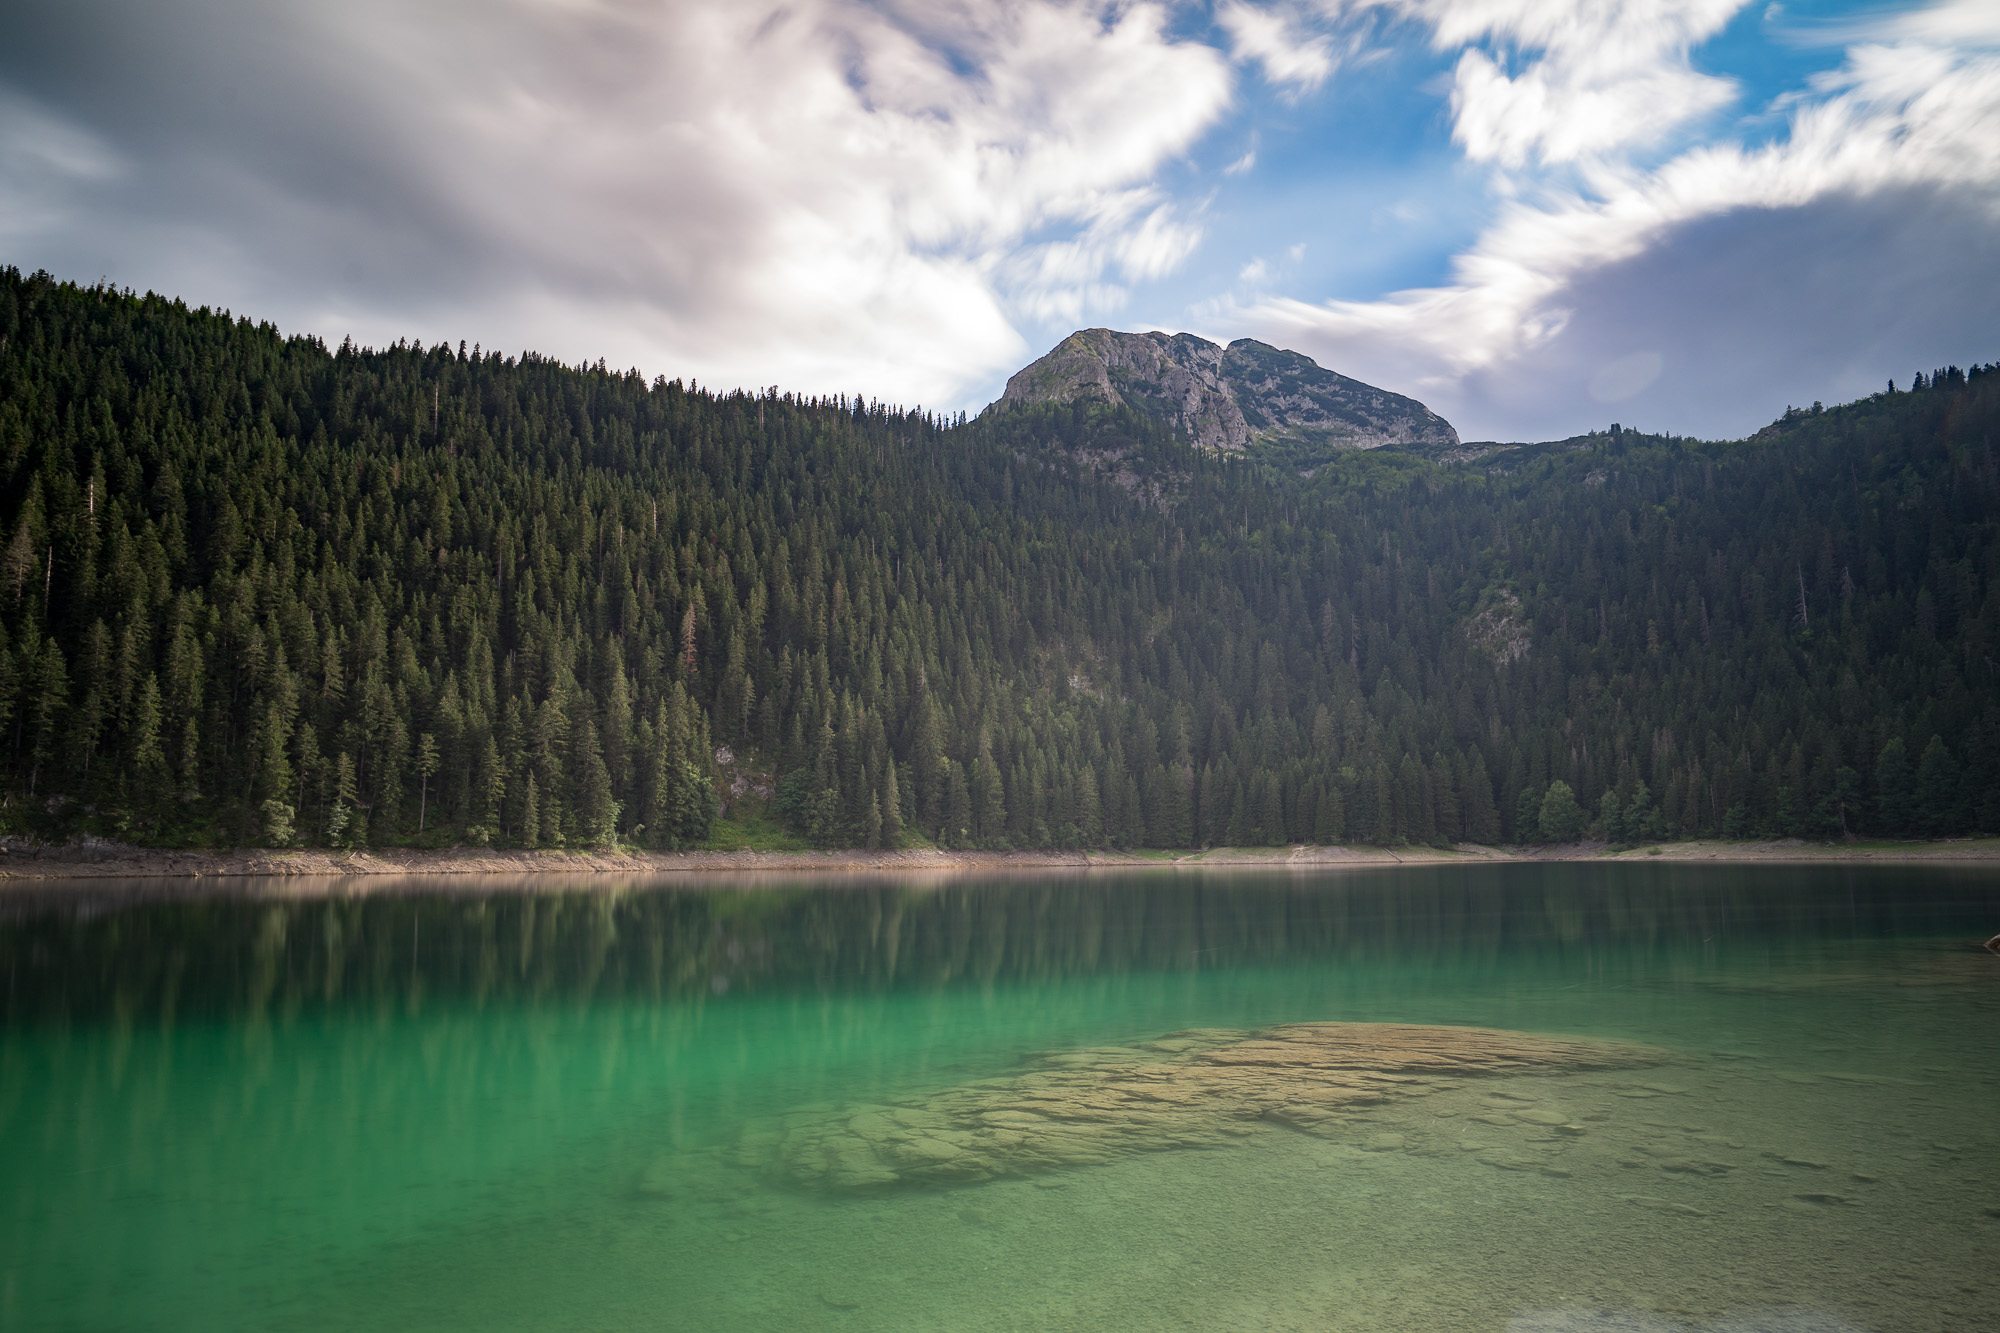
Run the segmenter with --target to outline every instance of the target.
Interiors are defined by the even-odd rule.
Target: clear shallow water
[[[1484,866],[1305,874],[1189,872],[939,880],[548,882],[309,899],[287,882],[224,898],[134,898],[132,884],[0,896],[0,1326],[45,1328],[1164,1327],[1602,1329],[1965,1329],[2000,1323],[2000,961],[1973,946],[2000,927],[2000,871],[1933,867]],[[968,1186],[837,1193],[803,1184],[741,1145],[763,1125],[930,1097],[1058,1053],[1187,1030],[1327,1020],[1466,1025],[1651,1043],[1670,1051],[1662,1067],[1470,1080],[1438,1094],[1366,1109],[1318,1134],[1260,1125],[1221,1148],[1160,1152]]]

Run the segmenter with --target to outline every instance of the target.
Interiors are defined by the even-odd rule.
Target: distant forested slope
[[[1672,835],[1944,835],[2000,829],[2000,374],[1935,372],[1922,389],[1787,417],[1748,443],[1710,444],[1617,433],[1445,462],[1390,450],[1340,457],[1308,477],[1206,457],[1130,412],[1094,406],[1004,412],[956,427],[870,403],[702,392],[675,382],[453,348],[335,349],[216,313],[5,270],[0,291],[0,829],[178,842],[702,843],[720,804],[819,843],[1051,846],[1538,840],[1594,830],[1621,841]]]

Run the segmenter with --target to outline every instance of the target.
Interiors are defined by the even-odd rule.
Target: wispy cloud
[[[1454,136],[1471,159],[1511,166],[1567,162],[1658,142],[1681,127],[1726,106],[1737,93],[1731,80],[1699,72],[1690,62],[1691,47],[1719,32],[1750,0],[1324,0],[1333,14],[1378,11],[1427,26],[1437,49],[1461,52],[1453,76]]]
[[[1335,69],[1336,61],[1331,36],[1316,33],[1296,16],[1280,9],[1258,7],[1240,0],[1227,0],[1216,9],[1216,22],[1227,33],[1235,59],[1257,65],[1266,81],[1295,92],[1309,92],[1320,87]]]
[[[1124,309],[1131,284],[1153,281],[1175,270],[1201,241],[1202,229],[1195,216],[1199,212],[1167,201],[1152,189],[1134,189],[1102,198],[1081,231],[1064,239],[1027,245],[1011,253],[996,271],[996,287],[1033,320],[1074,325]]]
[[[2000,46],[2000,8],[1986,0],[1943,0],[1914,10],[1870,13],[1862,16],[1817,24],[1801,31],[1820,40],[1844,44],[1867,41],[1912,41],[1961,46]]]

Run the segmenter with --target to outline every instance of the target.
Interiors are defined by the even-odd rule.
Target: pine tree
[[[267,709],[260,731],[259,756],[255,785],[268,826],[276,811],[285,811],[284,822],[289,830],[296,813],[292,806],[293,767],[289,756],[288,735],[281,706],[275,701]],[[273,845],[285,846],[290,840],[289,832],[285,839],[272,839]]]
[[[1004,786],[998,766],[988,747],[983,746],[973,766],[969,783],[970,820],[970,845],[991,845],[1002,836],[1007,817]]]
[[[142,680],[128,732],[129,751],[128,768],[132,782],[132,795],[136,805],[148,805],[158,800],[169,775],[167,762],[160,742],[161,714],[161,697],[156,678],[149,671]]]
[[[1464,838],[1476,844],[1492,844],[1500,841],[1502,833],[1499,811],[1495,801],[1492,782],[1482,753],[1475,746],[1469,754],[1460,786],[1464,816]]]
[[[616,841],[619,806],[614,795],[609,769],[603,756],[595,723],[587,717],[575,728],[573,753],[570,766],[577,778],[577,790],[573,802],[580,840],[592,846],[608,846]]]
[[[36,540],[33,530],[35,516],[25,511],[26,507],[7,546],[5,555],[0,557],[0,577],[7,582],[13,600],[18,603],[25,597],[29,579],[38,565]]]
[[[1898,838],[1912,836],[1917,830],[1917,797],[1916,776],[1911,767],[1903,741],[1893,737],[1881,748],[1875,763],[1875,815],[1877,831],[1886,836]]]
[[[895,849],[901,845],[903,828],[897,771],[895,763],[884,764],[879,795],[880,827],[880,847]]]
[[[419,823],[418,828],[420,833],[425,829],[428,806],[428,788],[430,779],[438,770],[440,757],[434,733],[428,732],[419,733],[416,756],[416,768],[420,781]]]
[[[522,847],[532,850],[541,844],[541,817],[538,787],[535,775],[531,772],[526,776],[523,788],[519,840]]]
[[[964,768],[955,761],[946,759],[944,777],[946,793],[942,825],[938,837],[939,845],[951,848],[970,846],[973,822],[973,806]]]
[[[54,638],[46,640],[38,657],[34,688],[29,703],[29,722],[33,738],[31,747],[27,789],[30,796],[34,795],[41,770],[60,751],[58,724],[68,706],[69,683],[63,655]]]
[[[365,823],[357,807],[359,803],[357,769],[349,752],[341,751],[336,758],[334,784],[326,828],[327,841],[335,847],[351,847],[365,840]]]
[[[1966,817],[1961,782],[1961,768],[1940,736],[1934,734],[1930,738],[1920,759],[1916,780],[1918,824],[1925,837],[1940,837],[1962,829]]]

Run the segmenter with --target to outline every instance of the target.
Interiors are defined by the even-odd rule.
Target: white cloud
[[[1255,7],[1240,0],[1227,0],[1216,9],[1216,21],[1229,36],[1232,53],[1237,60],[1257,64],[1267,82],[1299,92],[1309,92],[1319,87],[1334,70],[1336,62],[1330,39],[1326,35],[1310,33],[1303,24],[1276,9]]]
[[[33,84],[43,118],[71,135],[35,131],[37,144],[101,144],[116,168],[56,192],[13,156],[0,154],[0,200],[26,192],[45,207],[3,215],[11,256],[230,304],[334,337],[472,339],[702,379],[943,403],[1024,356],[1016,321],[1119,300],[1121,283],[1155,280],[1184,261],[1200,238],[1198,210],[1170,203],[1152,183],[1228,110],[1233,76],[1222,52],[1172,36],[1162,4],[1124,0],[682,0],[668,8],[595,0],[359,0],[321,7],[224,0],[171,16],[122,0],[21,0],[38,10],[40,41],[0,55],[0,85]],[[94,58],[59,68],[63,45]]]
[[[1449,212],[1399,178],[1374,199],[1351,181],[1305,180],[1292,142],[1259,164],[1259,126],[1232,122],[1216,203],[1173,187],[1198,145],[1236,109],[1235,80],[1258,76],[1282,94],[1284,133],[1398,33],[1440,53],[1453,142],[1475,168],[1455,175],[1490,221],[1438,284],[1363,301],[1286,300],[1306,251],[1261,235],[1211,271],[1240,290],[1196,312],[1202,327],[1280,340],[1396,386],[1464,396],[1606,328],[1606,276],[1664,259],[1699,263],[1686,241],[1717,218],[1949,192],[1953,236],[2000,191],[2000,5],[1962,0],[1789,31],[1847,47],[1834,70],[1758,109],[1761,148],[1730,140],[1734,83],[1696,67],[1696,56],[1751,0],[1216,0],[1207,44],[1186,36],[1187,0],[456,0],[276,6],[257,0],[162,6],[139,0],[11,0],[0,23],[0,240],[10,261],[182,293],[332,336],[477,340],[702,379],[956,405],[1026,359],[1022,330],[1164,314],[1157,297],[1214,228],[1226,236],[1277,223],[1231,205],[1323,190],[1331,232],[1310,236],[1322,277],[1343,256],[1342,222],[1411,235],[1402,263]],[[1687,346],[1651,336],[1579,358],[1576,380],[1545,392],[1639,404],[1690,366]],[[1882,207],[1853,214],[1885,237]]]
[[[1448,396],[1467,380],[1518,363],[1560,337],[1581,308],[1580,290],[1598,274],[1667,247],[1695,225],[1748,210],[1803,210],[1833,201],[1941,191],[2000,220],[2000,53],[1933,37],[1962,30],[1962,4],[1947,4],[1899,19],[1883,40],[1854,47],[1840,66],[1786,106],[1786,133],[1762,148],[1723,143],[1687,149],[1650,171],[1610,158],[1567,187],[1547,182],[1504,202],[1495,223],[1453,263],[1450,283],[1373,300],[1314,303],[1274,297],[1246,307],[1212,306],[1207,312],[1213,323],[1287,339],[1342,366],[1382,371]],[[1489,31],[1509,3],[1464,6],[1490,16],[1479,24],[1462,17],[1439,27],[1459,37]],[[1600,387],[1616,391],[1643,377],[1612,373]]]
[[[1240,267],[1237,273],[1237,286],[1257,291],[1281,284],[1292,278],[1307,251],[1303,242],[1285,246],[1276,257],[1265,255],[1254,256]]]
[[[1950,45],[1983,46],[2000,45],[2000,7],[1988,0],[1942,0],[1938,3],[1906,12],[1873,15],[1865,19],[1828,25],[1829,34],[1846,41],[1881,40],[1891,41],[1904,40]]]
[[[1553,60],[1541,60],[1519,75],[1510,75],[1499,61],[1479,50],[1464,52],[1453,75],[1454,136],[1472,159],[1516,168],[1537,160],[1543,163],[1566,162],[1657,141],[1682,124],[1726,105],[1735,96],[1731,83],[1663,63],[1649,63],[1627,70],[1586,69]]]
[[[1152,188],[1135,188],[1099,199],[1083,229],[1066,239],[1027,245],[1010,252],[995,268],[996,286],[1013,303],[1038,321],[1076,323],[1123,308],[1129,295],[1129,287],[1106,280],[1114,272],[1126,285],[1150,282],[1175,271],[1200,242],[1202,229],[1183,207],[1166,201]]]
[[[1512,168],[1570,162],[1666,141],[1673,133],[1731,103],[1737,92],[1732,81],[1694,70],[1689,51],[1724,27],[1751,0],[1318,0],[1321,12],[1339,22],[1370,11],[1425,25],[1439,51],[1460,51],[1451,86],[1455,139],[1472,159]]]

